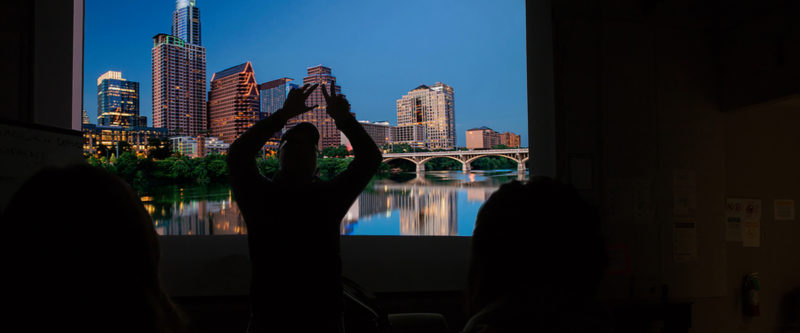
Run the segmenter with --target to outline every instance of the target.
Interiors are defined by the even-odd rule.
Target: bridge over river
[[[397,159],[403,159],[413,162],[416,166],[416,172],[425,172],[425,163],[430,160],[436,158],[449,158],[458,161],[462,164],[462,171],[467,172],[471,171],[471,163],[480,158],[488,156],[498,156],[507,158],[517,162],[518,166],[517,170],[524,173],[526,169],[525,163],[529,158],[529,152],[528,148],[515,148],[511,149],[470,150],[458,151],[446,151],[424,152],[402,153],[391,153],[383,154],[383,162],[386,162]]]

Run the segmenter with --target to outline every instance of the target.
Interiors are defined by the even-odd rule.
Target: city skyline
[[[348,3],[336,5],[321,2],[281,4],[246,2],[239,6],[200,0],[196,2],[202,13],[202,43],[208,48],[207,69],[212,72],[251,60],[258,84],[284,77],[302,78],[306,69],[320,63],[333,69],[360,120],[393,121],[395,116],[395,101],[412,88],[428,82],[444,81],[456,90],[459,105],[455,133],[485,124],[522,134],[525,143],[527,135],[524,20],[524,1],[488,5],[464,2],[432,4],[423,2],[398,4]],[[109,70],[124,71],[130,80],[141,82],[141,113],[152,119],[149,87],[151,82],[149,51],[154,33],[168,31],[171,22],[163,13],[175,11],[175,1],[146,1],[142,3],[107,3],[89,0],[86,5],[86,77],[95,77]],[[137,24],[125,29],[104,29],[114,18],[123,15],[137,17]],[[93,95],[84,88],[84,107],[92,118],[96,118],[94,102],[87,96]],[[435,40],[422,32],[433,32],[436,27],[448,27],[447,38]],[[399,52],[409,39],[415,40],[422,52]],[[400,20],[403,13],[416,12],[425,9],[412,22]],[[331,28],[330,20],[304,19],[336,16],[335,34],[326,34]],[[458,147],[464,145],[462,135],[456,135]],[[489,111],[493,115],[491,123],[485,116]],[[254,31],[244,35],[233,31]]]

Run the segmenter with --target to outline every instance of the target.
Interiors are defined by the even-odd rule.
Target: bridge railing
[[[403,157],[426,156],[440,156],[463,155],[476,155],[497,154],[520,153],[528,153],[529,150],[526,148],[520,148],[518,149],[503,149],[481,150],[472,150],[450,151],[421,152],[403,153],[387,153],[383,154],[383,158],[392,157]]]

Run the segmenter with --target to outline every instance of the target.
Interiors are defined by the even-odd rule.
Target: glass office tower
[[[176,9],[173,15],[173,21],[171,33],[172,35],[182,39],[187,43],[197,45],[201,45],[201,33],[200,12],[198,7],[196,7],[196,1],[192,0],[178,0],[176,3]]]
[[[259,87],[261,102],[261,107],[260,112],[262,113],[262,117],[267,117],[282,107],[291,88],[297,86],[289,83],[294,79],[284,77],[264,83],[260,84]]]
[[[139,82],[129,81],[123,78],[121,72],[115,71],[109,71],[97,78],[97,102],[98,125],[103,126],[138,127],[146,127],[146,117],[139,115]]]

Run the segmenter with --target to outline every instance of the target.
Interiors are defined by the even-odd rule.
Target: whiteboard
[[[4,211],[7,204],[11,197],[26,179],[45,166],[64,166],[79,163],[85,163],[82,153],[82,135],[79,131],[29,124],[4,122],[0,122],[0,211]]]

